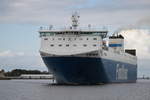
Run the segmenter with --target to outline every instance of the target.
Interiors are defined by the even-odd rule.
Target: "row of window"
[[[58,38],[58,40],[69,40],[67,41],[73,40],[77,40],[77,38]],[[44,38],[44,40],[48,40],[48,38]],[[83,40],[83,38],[79,38],[79,40]],[[93,40],[97,40],[97,38],[93,38]],[[55,38],[52,38],[52,40],[55,40]],[[89,38],[86,38],[86,40],[89,40]]]
[[[51,47],[56,46],[54,44],[50,44]],[[87,47],[87,44],[83,44],[83,47]],[[98,45],[94,44],[93,43],[93,47],[96,47]],[[68,47],[71,45],[67,44],[64,46]],[[60,47],[64,45],[60,44],[58,46]],[[72,45],[75,47],[78,45],[74,44]]]
[[[40,32],[40,37],[44,36],[48,36],[60,34],[74,34],[75,35],[82,34],[87,35],[85,34],[89,35],[89,34],[93,35],[91,34],[96,35],[101,35],[103,33],[101,32]],[[105,33],[104,31],[103,35]]]
[[[88,56],[98,56],[98,53],[92,53],[90,54],[85,54]]]

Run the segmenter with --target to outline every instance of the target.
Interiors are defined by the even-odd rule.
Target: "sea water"
[[[50,84],[53,82],[50,80],[0,80],[0,100],[150,100],[150,80],[138,80],[137,83],[129,83],[113,84],[93,85],[80,85],[76,86],[66,85],[54,85]]]

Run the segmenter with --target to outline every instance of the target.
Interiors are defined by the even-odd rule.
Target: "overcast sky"
[[[0,0],[0,59],[0,68],[4,68],[6,70],[11,70],[15,68],[21,68],[47,70],[40,57],[38,52],[40,45],[40,41],[38,31],[40,26],[52,25],[55,27],[64,27],[64,26],[68,27],[71,23],[70,17],[73,12],[77,11],[80,15],[80,26],[86,26],[91,23],[92,27],[99,26],[106,26],[110,31],[110,33],[114,33],[112,32],[119,29],[127,29],[125,36],[127,40],[126,48],[127,47],[137,48],[139,68],[139,75],[145,74],[150,76],[150,70],[149,66],[150,56],[150,31],[149,33],[150,27],[150,0]],[[137,29],[132,31],[131,29]],[[130,36],[132,32],[132,37]]]

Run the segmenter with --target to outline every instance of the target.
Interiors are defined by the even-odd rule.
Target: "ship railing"
[[[107,37],[107,33],[108,33],[107,29],[103,27],[96,27],[92,28],[82,27],[75,29],[69,28],[63,27],[65,28],[53,28],[49,27],[51,28],[45,27],[41,27],[39,31],[40,35],[40,37],[54,35],[58,35],[67,34],[71,35],[72,34],[82,35],[89,34],[93,36],[93,35],[98,36],[96,35],[103,37],[101,38],[106,38]]]
[[[46,31],[44,32],[51,31],[99,31],[108,32],[108,29],[105,27],[89,27],[91,28],[87,27],[80,27],[75,29],[71,27],[64,27],[60,28],[46,27],[40,27],[40,30],[38,31],[42,32]]]

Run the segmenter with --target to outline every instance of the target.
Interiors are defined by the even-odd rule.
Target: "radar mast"
[[[80,17],[76,11],[75,13],[73,13],[71,18],[72,22],[72,27],[73,29],[77,29],[79,23],[78,22]]]

